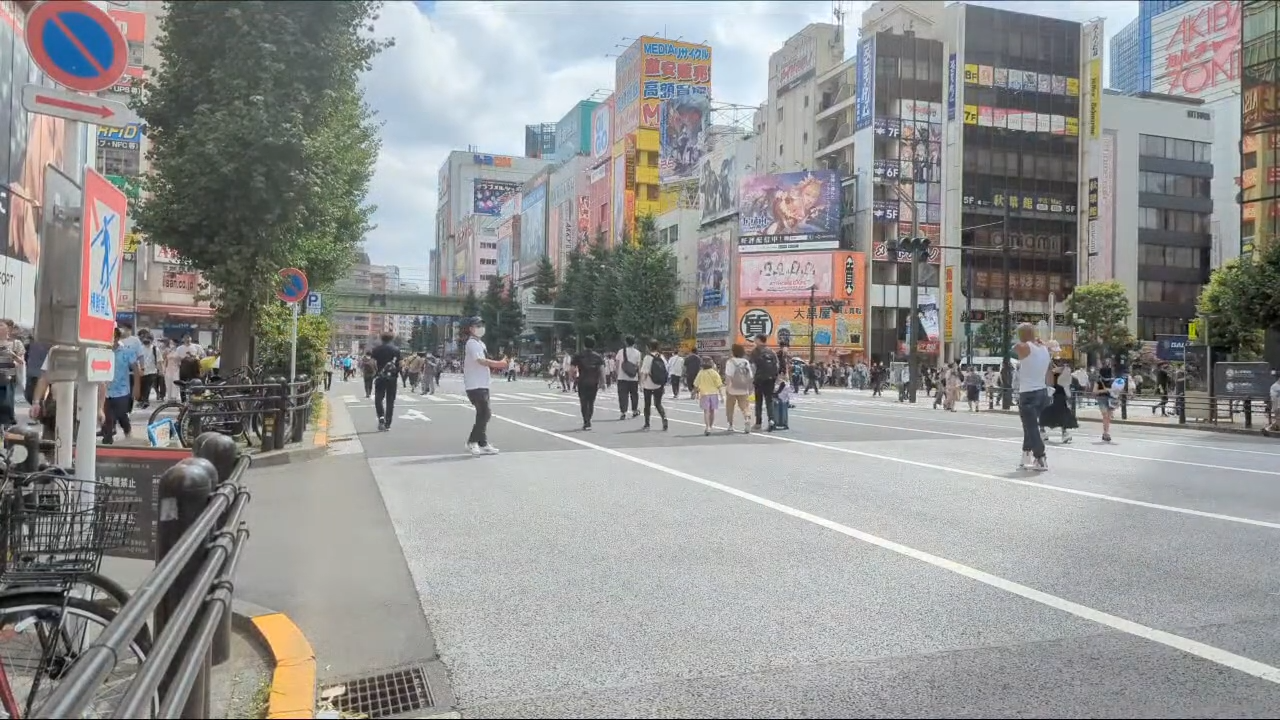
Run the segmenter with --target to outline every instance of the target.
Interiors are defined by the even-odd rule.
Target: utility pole
[[[973,365],[972,321],[972,298],[974,290],[974,263],[969,251],[962,250],[961,259],[965,263],[966,277],[965,329],[966,343],[966,364]]]
[[[1011,344],[1011,292],[1010,269],[1010,239],[1009,232],[1010,216],[1009,199],[1007,194],[1004,205],[1003,232],[1003,239],[1001,246],[1003,281],[1004,290],[1002,328],[1002,356],[1001,377],[1002,393],[1001,406],[1005,411],[1011,408],[1012,389]]]
[[[917,348],[919,340],[916,336],[916,329],[919,323],[918,312],[919,290],[918,286],[920,253],[927,252],[928,241],[920,238],[920,228],[919,207],[912,198],[913,213],[912,222],[911,254],[909,307],[909,329],[907,334],[908,348],[908,399],[912,404],[917,401],[917,387],[919,383],[919,360]]]

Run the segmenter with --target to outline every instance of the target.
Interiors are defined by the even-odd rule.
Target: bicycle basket
[[[105,550],[122,546],[127,542],[141,502],[130,489],[101,482],[80,480],[56,473],[34,473],[26,476],[10,476],[10,482],[0,501],[0,585],[49,581],[72,582],[81,575],[97,571]]]

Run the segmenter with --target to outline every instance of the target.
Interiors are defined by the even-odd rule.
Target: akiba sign
[[[1189,3],[1178,10],[1161,15],[1153,23],[1153,51],[1156,77],[1153,83],[1153,90],[1161,93],[1205,99],[1215,99],[1218,93],[1234,93],[1240,78],[1241,26],[1241,2],[1220,0],[1216,2]]]

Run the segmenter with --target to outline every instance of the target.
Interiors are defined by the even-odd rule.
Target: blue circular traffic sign
[[[296,303],[306,298],[309,290],[308,280],[302,270],[294,268],[281,269],[278,274],[282,281],[281,287],[277,294],[278,298],[287,303]]]
[[[95,93],[112,87],[124,73],[128,60],[128,45],[121,30],[108,14],[91,3],[80,0],[47,0],[38,4],[28,16],[24,35],[27,47],[33,60],[54,81],[72,90],[87,93]]]

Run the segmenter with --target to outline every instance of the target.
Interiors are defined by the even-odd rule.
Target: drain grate
[[[321,690],[320,697],[341,712],[359,715],[372,719],[388,718],[429,707],[433,704],[432,692],[422,667],[412,666],[330,684]]]

